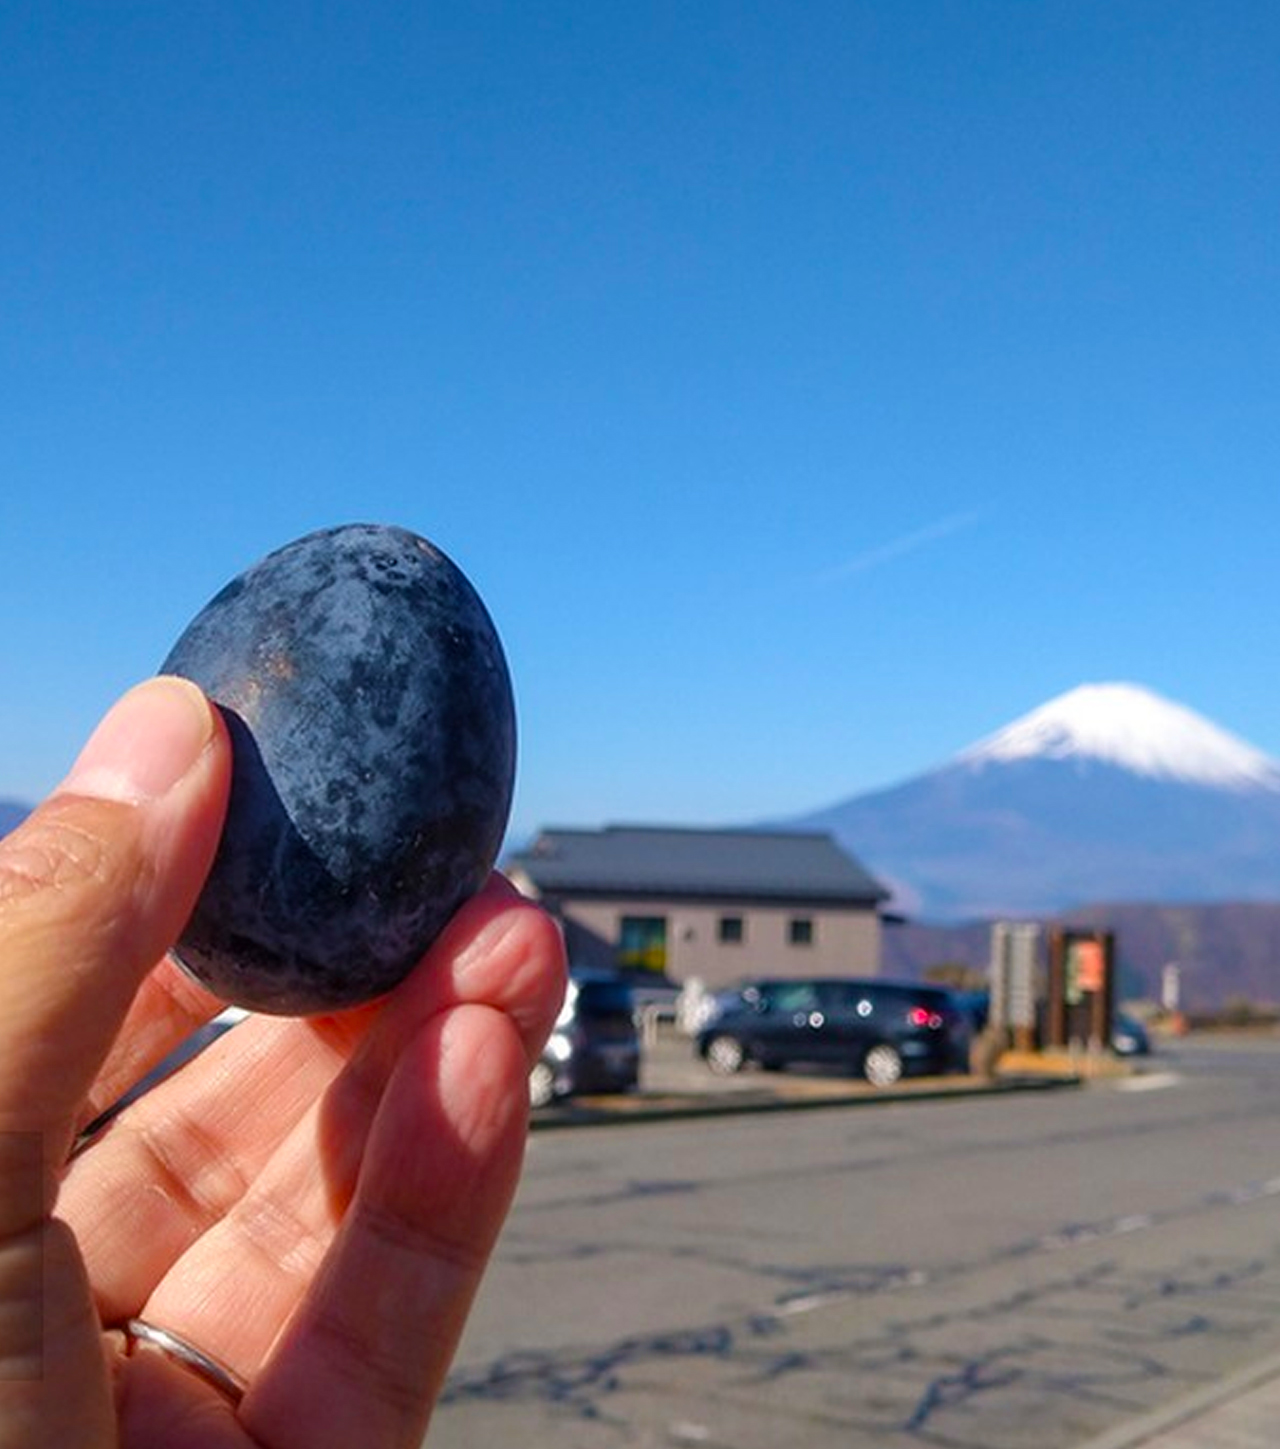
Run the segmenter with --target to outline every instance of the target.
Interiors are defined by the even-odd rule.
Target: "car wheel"
[[[898,1082],[903,1075],[903,1063],[900,1054],[892,1045],[881,1043],[871,1048],[867,1053],[862,1064],[862,1073],[867,1082],[876,1087],[889,1087]]]
[[[555,1097],[555,1075],[552,1066],[545,1061],[539,1060],[531,1070],[529,1080],[530,1103],[533,1108],[545,1107],[551,1104]]]
[[[731,1075],[740,1071],[746,1063],[746,1050],[737,1038],[726,1035],[717,1035],[708,1042],[705,1053],[705,1060],[712,1071],[719,1075]]]

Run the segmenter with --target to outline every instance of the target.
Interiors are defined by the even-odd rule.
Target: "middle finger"
[[[340,1136],[348,1146],[348,1175],[353,1175],[376,1103],[404,1040],[427,1015],[458,1001],[483,1001],[510,1013],[533,1055],[557,1009],[563,981],[548,977],[544,963],[559,956],[546,937],[558,928],[497,876],[483,892],[460,910],[419,968],[384,1004],[305,1022],[265,1017],[250,1018],[125,1112],[101,1141],[74,1162],[59,1197],[59,1211],[79,1236],[104,1322],[135,1314],[165,1276],[241,1199],[350,1059],[342,1090],[331,1094],[325,1131],[330,1141]]]
[[[146,1315],[200,1344],[247,1378],[252,1376],[330,1247],[356,1185],[368,1137],[389,1079],[408,1044],[425,1022],[460,1004],[483,1004],[506,1015],[528,1057],[537,1051],[536,1036],[554,1014],[563,988],[558,931],[545,914],[498,880],[444,934],[427,965],[394,994],[341,1070],[222,1219],[209,1228],[156,1287],[146,1304]],[[431,1152],[432,1144],[423,1142],[418,1151]]]
[[[110,1322],[132,1315],[178,1259],[237,1202],[342,1067],[342,1048],[308,1024],[256,1016],[241,1023],[161,1085],[126,1109],[104,1136],[72,1162],[59,1192],[58,1213],[77,1234],[103,1320]]]

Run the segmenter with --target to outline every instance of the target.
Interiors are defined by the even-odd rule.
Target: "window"
[[[788,943],[793,946],[809,946],[813,944],[814,938],[814,923],[811,917],[796,917],[789,920],[788,933]]]
[[[718,928],[718,939],[721,944],[741,944],[745,938],[745,927],[743,918],[739,916],[723,916],[719,919]]]
[[[619,965],[625,968],[636,968],[664,972],[667,964],[667,922],[664,916],[623,916],[620,922],[617,958]]]
[[[813,984],[805,982],[776,982],[769,993],[769,1005],[772,1010],[785,1014],[802,1014],[806,1015],[819,1012],[821,1004],[817,990]]]

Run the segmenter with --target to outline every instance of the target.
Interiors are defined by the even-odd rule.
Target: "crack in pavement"
[[[1145,1407],[1151,1384],[1192,1386],[1195,1370],[1179,1369],[1166,1351],[1211,1334],[1245,1343],[1273,1332],[1280,1315],[1280,1247],[1231,1259],[1197,1255],[1159,1271],[1127,1269],[1111,1259],[1096,1262],[982,1303],[916,1312],[837,1346],[806,1347],[801,1330],[829,1309],[887,1295],[953,1288],[986,1269],[1103,1244],[1211,1210],[1240,1207],[1270,1194],[1270,1180],[1225,1193],[1215,1190],[1169,1211],[1070,1224],[974,1259],[924,1271],[899,1265],[831,1264],[799,1268],[736,1262],[762,1280],[785,1281],[767,1310],[679,1329],[631,1335],[594,1347],[514,1351],[473,1370],[456,1372],[446,1386],[441,1407],[472,1402],[542,1405],[560,1414],[627,1429],[626,1420],[610,1412],[612,1401],[642,1383],[669,1382],[678,1365],[709,1364],[717,1370],[713,1397],[818,1375],[850,1427],[955,1449],[992,1449],[993,1440],[969,1437],[966,1424],[977,1401],[1004,1397],[1014,1404],[1035,1395],[1127,1414]],[[948,1352],[930,1342],[936,1337],[972,1338],[1004,1326],[1000,1339],[977,1343],[971,1353]],[[1169,1306],[1185,1303],[1192,1308],[1170,1315]]]

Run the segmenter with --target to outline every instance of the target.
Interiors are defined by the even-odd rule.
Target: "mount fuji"
[[[960,752],[940,767],[887,789],[865,794],[782,823],[787,827],[828,830],[893,890],[895,907],[917,919],[948,921],[1005,915],[1044,915],[1099,901],[1280,901],[1280,762],[1185,707],[1132,683],[1082,684]]]

